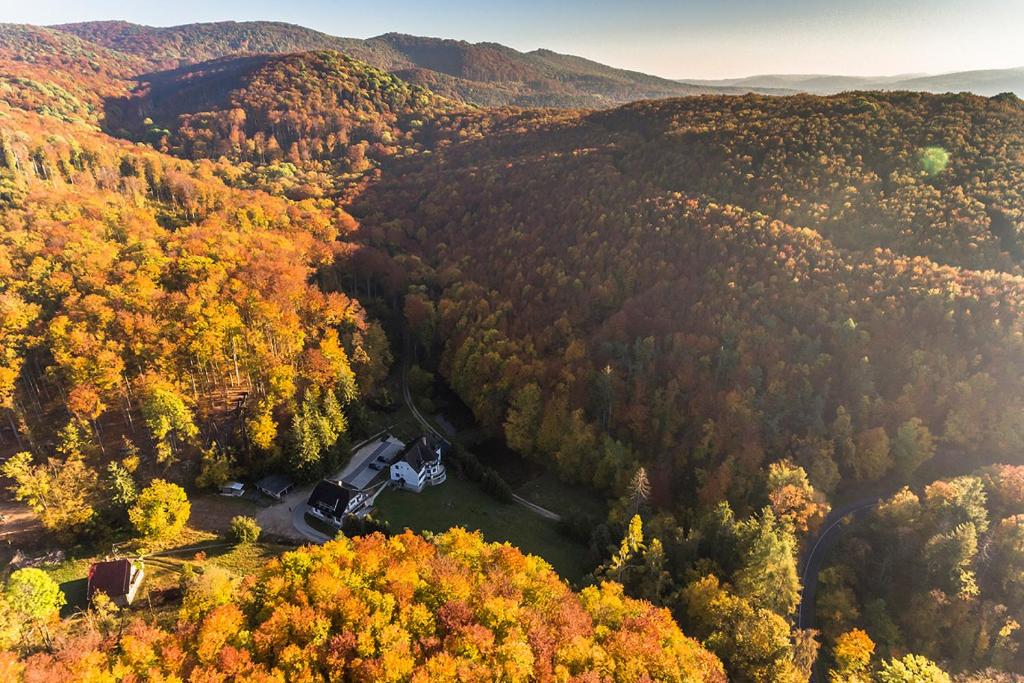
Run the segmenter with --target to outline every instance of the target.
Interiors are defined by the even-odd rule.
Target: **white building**
[[[369,511],[369,507],[366,493],[362,491],[354,491],[332,480],[323,480],[316,485],[307,502],[308,512],[315,517],[336,526],[340,527],[347,515],[363,516]]]
[[[398,487],[419,493],[428,485],[437,485],[443,483],[446,478],[446,470],[441,462],[442,444],[424,435],[407,447],[390,467],[391,481]]]

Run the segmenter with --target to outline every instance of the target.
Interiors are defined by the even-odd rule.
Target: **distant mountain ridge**
[[[442,95],[483,106],[568,107],[602,108],[637,100],[705,94],[737,94],[750,91],[750,87],[695,85],[612,67],[579,57],[541,49],[525,53],[497,43],[482,43],[390,33],[368,39],[342,38],[292,24],[265,21],[200,23],[168,27],[151,27],[120,21],[95,21],[60,25],[52,27],[113,50],[128,53],[148,60],[157,71],[231,56],[328,50],[337,50],[376,67],[391,72],[414,84],[428,87]],[[772,89],[753,88],[759,92],[770,93]]]
[[[822,74],[765,74],[733,79],[699,80],[684,79],[686,83],[713,87],[747,88],[754,92],[775,88],[793,93],[802,92],[811,94],[828,95],[854,90],[883,90],[898,91],[902,90],[934,93],[967,92],[990,97],[1007,91],[1024,97],[1024,67],[1004,69],[973,70],[933,75],[925,74],[905,74],[877,77],[846,76]]]

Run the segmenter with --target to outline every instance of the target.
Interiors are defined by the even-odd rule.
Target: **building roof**
[[[318,508],[325,511],[337,514],[345,511],[354,492],[333,481],[323,480],[316,485],[307,501],[309,506]]]
[[[133,568],[132,563],[127,559],[120,559],[95,563],[91,565],[88,573],[87,594],[90,601],[96,591],[102,591],[112,598],[127,595],[130,590]]]
[[[424,463],[436,461],[438,457],[436,453],[437,446],[434,440],[427,436],[421,436],[404,450],[396,461],[405,461],[417,472],[423,467]]]
[[[256,483],[257,488],[273,496],[278,497],[282,496],[289,489],[294,485],[294,481],[286,475],[278,474],[274,474],[263,478]]]
[[[353,455],[347,465],[337,474],[326,478],[340,483],[347,488],[357,491],[362,491],[372,486],[381,478],[387,478],[389,474],[385,471],[392,463],[405,446],[401,441],[387,433],[381,440],[372,441],[359,449]]]

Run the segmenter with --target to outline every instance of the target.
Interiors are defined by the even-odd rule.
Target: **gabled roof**
[[[294,485],[294,481],[289,477],[281,474],[276,474],[265,477],[257,482],[257,488],[278,497],[282,495]]]
[[[323,480],[316,485],[308,500],[308,505],[328,512],[337,513],[344,512],[353,494],[350,490],[333,481]]]
[[[397,461],[405,461],[417,472],[422,469],[424,463],[436,461],[438,457],[435,451],[437,447],[434,440],[426,436],[422,436],[409,445],[400,455]]]
[[[127,595],[130,589],[133,570],[132,563],[126,559],[120,559],[95,563],[91,565],[88,574],[87,595],[90,601],[96,591],[102,591],[112,598]]]

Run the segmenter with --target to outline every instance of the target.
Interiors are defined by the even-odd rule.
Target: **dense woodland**
[[[438,296],[428,322],[444,342],[443,369],[480,419],[502,429],[517,448],[555,460],[568,477],[586,471],[597,485],[620,492],[638,460],[657,467],[659,481],[671,481],[659,501],[669,504],[674,492],[686,501],[753,500],[764,461],[788,457],[806,468],[815,486],[831,493],[840,481],[873,481],[891,472],[909,473],[933,454],[937,443],[958,460],[1020,457],[1021,281],[1011,255],[994,251],[990,260],[1006,262],[1005,271],[958,268],[893,250],[884,234],[874,249],[844,250],[808,227],[792,226],[764,212],[683,188],[692,176],[704,184],[709,174],[678,173],[649,183],[640,173],[645,139],[632,132],[682,115],[695,101],[681,100],[565,120],[529,135],[509,134],[447,148],[441,160],[411,160],[359,199],[354,207],[365,225],[385,229],[382,239],[422,250],[434,267],[426,276]],[[977,110],[974,117],[1024,121],[1020,105],[962,97],[956,105]],[[975,241],[962,244],[949,261],[977,259],[991,241],[983,208]],[[804,139],[780,129],[779,137],[796,140],[792,161],[778,161],[780,179],[800,176]],[[935,194],[935,181],[906,153],[903,170],[920,186]],[[622,133],[608,126],[608,117],[628,115],[634,123]],[[820,101],[826,109],[863,97],[849,94]],[[648,142],[655,161],[673,137]],[[1012,184],[999,200],[1009,207],[1019,200]],[[1005,126],[1008,146],[1021,143],[1017,127]],[[1008,175],[1021,172],[1020,156],[1005,160]],[[958,205],[966,193],[957,184],[948,201]],[[745,99],[746,105],[773,107],[775,100]],[[807,103],[807,118],[826,120]],[[934,213],[946,211],[939,191]],[[949,149],[954,159],[972,148]]]
[[[1021,671],[1020,618],[1024,604],[1021,589],[1024,530],[1024,467],[995,465],[969,475],[933,482],[917,492],[906,487],[871,510],[843,540],[834,564],[822,574],[825,589],[817,604],[826,638],[839,639],[842,633],[859,626],[867,633],[879,652],[913,651],[950,661],[954,669]]]
[[[137,57],[113,51],[56,30],[0,23],[0,91],[4,105],[27,110],[67,121],[82,121],[95,124],[104,116],[104,99],[127,93],[135,75],[145,70],[145,62]]]
[[[212,570],[185,579],[186,591],[176,626],[167,629],[137,621],[119,631],[111,621],[93,620],[85,634],[59,640],[51,652],[43,652],[21,662],[0,656],[4,680],[58,681],[75,680],[311,681],[320,680],[387,681],[604,681],[647,680],[722,683],[726,680],[719,659],[682,634],[667,611],[625,596],[620,586],[606,582],[574,594],[541,559],[525,556],[511,546],[484,543],[479,535],[455,529],[430,541],[409,533],[387,539],[378,534],[290,551],[266,567],[260,576],[240,580]]]
[[[1022,447],[1024,258],[1024,105],[1012,96],[851,93],[829,97],[709,97],[641,102],[610,110],[482,108],[467,104],[451,79],[481,79],[501,63],[462,62],[466,44],[445,45],[440,57],[413,39],[387,37],[440,94],[317,43],[296,29],[235,24],[161,30],[100,23],[54,29],[0,27],[0,405],[12,489],[55,534],[89,538],[130,513],[124,491],[148,484],[158,497],[169,478],[190,487],[280,468],[311,481],[339,463],[351,431],[387,376],[398,344],[367,311],[401,321],[408,349],[452,386],[484,430],[563,479],[599,491],[611,504],[608,519],[565,519],[563,532],[590,545],[598,561],[577,597],[540,561],[455,531],[436,540],[371,536],[290,554],[195,613],[184,609],[176,627],[137,624],[128,632],[67,632],[54,642],[15,638],[6,664],[29,681],[84,671],[266,680],[285,672],[316,681],[338,666],[352,679],[413,678],[606,680],[807,681],[820,645],[834,681],[949,681],[948,672],[997,677],[1019,669],[1018,540],[1014,531]],[[821,634],[797,628],[800,552],[841,496],[897,490],[925,466],[962,476],[997,462],[1009,464],[900,493],[846,541],[846,556],[866,562],[828,568],[819,597]],[[115,49],[145,44],[151,61]],[[276,632],[292,616],[308,630]],[[944,627],[956,630],[956,648],[941,640]],[[249,53],[312,48],[286,56]],[[888,564],[897,545],[907,563]]]
[[[116,20],[67,24],[53,27],[99,45],[147,60],[154,72],[228,56],[325,50],[339,51],[375,67],[395,74],[409,83],[426,87],[441,95],[481,106],[562,107],[604,107],[642,99],[709,93],[736,93],[744,91],[738,88],[693,85],[611,67],[582,58],[541,49],[524,53],[496,43],[476,43],[391,33],[363,40],[337,37],[290,24],[263,21],[203,23],[169,27],[149,27]]]

